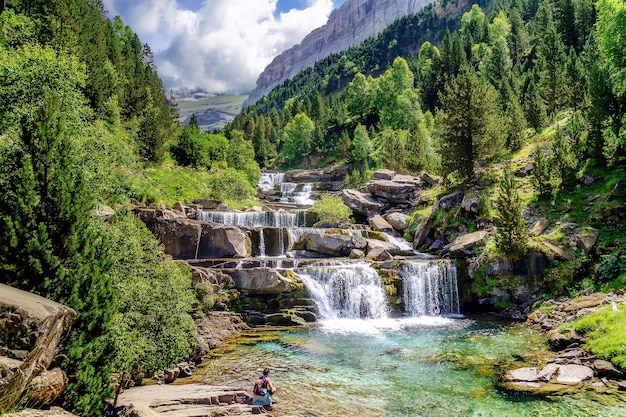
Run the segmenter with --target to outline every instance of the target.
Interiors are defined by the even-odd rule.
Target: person
[[[255,381],[255,385],[253,391],[254,394],[253,398],[252,405],[261,405],[267,410],[272,410],[272,395],[276,392],[276,388],[273,385],[269,377],[270,370],[267,366],[263,371],[263,374]]]

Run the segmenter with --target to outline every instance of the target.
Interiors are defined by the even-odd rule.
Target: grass
[[[623,368],[626,368],[626,304],[616,305],[618,311],[614,311],[612,306],[608,306],[598,311],[585,316],[574,322],[564,324],[560,329],[567,330],[574,330],[585,335],[587,339],[586,346],[591,352],[599,358],[610,361]]]

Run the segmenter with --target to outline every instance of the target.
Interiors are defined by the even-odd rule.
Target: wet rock
[[[292,170],[285,173],[285,181],[297,183],[310,183],[323,182],[327,183],[331,182],[342,181],[345,179],[347,172],[347,166],[336,166],[334,167],[330,167],[319,169],[314,169],[308,170],[304,169]]]
[[[228,343],[240,336],[242,331],[248,328],[239,315],[226,311],[200,311],[193,314],[196,325],[196,330],[195,334],[196,342],[192,355],[192,359],[198,362],[209,356],[211,350],[223,347]]]
[[[384,219],[395,229],[401,231],[407,230],[409,226],[408,221],[408,216],[405,214],[397,212],[393,212],[395,213],[390,213],[383,216]]]
[[[431,252],[439,251],[443,249],[444,245],[443,241],[439,239],[437,239],[428,247],[428,251],[433,251]]]
[[[393,226],[388,222],[380,215],[375,215],[375,216],[368,218],[368,222],[371,228],[374,230],[386,233],[393,234]]]
[[[626,391],[626,381],[619,381],[618,384],[618,390],[621,391]]]
[[[370,257],[370,253],[375,250],[381,249],[384,251],[386,251],[392,255],[397,255],[401,252],[400,248],[393,244],[392,243],[375,239],[367,239],[367,250],[368,258],[373,259]]]
[[[452,244],[449,249],[450,257],[455,258],[461,258],[470,257],[474,255],[474,246],[480,243],[485,243],[489,235],[489,231],[480,231],[466,234],[458,237]]]
[[[437,205],[438,209],[446,211],[458,204],[461,203],[464,197],[464,192],[458,191],[448,195],[439,196],[438,198]]]
[[[251,252],[250,243],[243,231],[237,227],[212,223],[201,222],[201,231],[200,240],[198,244],[197,258],[241,258],[250,256]]]
[[[549,224],[549,220],[545,218],[541,218],[537,220],[536,220],[531,227],[529,233],[530,236],[538,236],[540,235],[548,228]]]

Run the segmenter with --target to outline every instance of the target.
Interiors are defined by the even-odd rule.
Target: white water
[[[283,182],[285,177],[285,173],[278,173],[266,172],[268,173],[263,173],[257,185],[258,189],[265,192],[270,191],[274,189],[275,185]]]
[[[302,184],[299,191],[298,190],[299,184],[287,182],[284,182],[280,184],[281,197],[279,201],[282,203],[285,203],[299,205],[312,205],[316,202],[311,199],[311,193],[313,184],[309,183]]]
[[[304,216],[298,212],[271,211],[259,212],[237,212],[215,211],[203,211],[199,213],[199,220],[204,221],[250,228],[259,227],[296,227],[306,220]]]
[[[453,262],[441,260],[417,261],[403,263],[400,271],[400,276],[403,281],[403,293],[405,312],[410,316],[415,316],[447,314],[458,314],[460,309],[457,282],[456,266]]]
[[[259,231],[259,257],[265,257],[266,255],[265,239],[264,236],[263,229],[262,227]]]
[[[357,319],[388,319],[388,311],[385,293],[382,288],[379,276],[373,268],[364,262],[350,265],[306,268],[297,271],[310,293],[318,308],[320,317],[324,320],[330,320],[342,318]]]

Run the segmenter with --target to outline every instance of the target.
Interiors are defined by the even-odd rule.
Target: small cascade
[[[283,203],[299,205],[312,205],[316,202],[311,199],[311,193],[313,184],[309,183],[302,184],[299,191],[298,190],[299,184],[287,182],[284,182],[280,184],[281,197],[279,201]]]
[[[244,227],[248,228],[261,227],[277,227],[281,228],[292,227],[297,227],[305,224],[306,220],[305,214],[301,212],[272,211],[256,212],[238,212],[216,211],[201,211],[198,216],[198,220],[217,223]]]
[[[266,255],[265,239],[263,229],[262,227],[260,230],[259,228],[259,257],[265,257]]]
[[[372,267],[364,263],[358,264],[304,268],[296,271],[306,286],[317,306],[321,319],[353,318],[382,319],[389,317],[386,299],[378,274]]]
[[[265,192],[273,190],[277,184],[284,182],[285,177],[285,173],[268,172],[262,173],[262,175],[257,184],[258,189]]]
[[[430,261],[415,261],[403,263],[400,271],[400,275],[403,281],[403,295],[406,315],[413,316],[448,314],[458,314],[460,310],[457,283],[456,265],[452,262],[445,260],[434,260]]]

